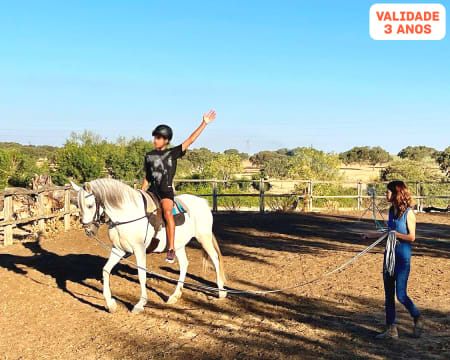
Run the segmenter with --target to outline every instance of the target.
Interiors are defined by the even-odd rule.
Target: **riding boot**
[[[389,326],[388,325],[384,332],[379,334],[374,338],[378,339],[398,339],[398,332],[397,325],[393,324]]]
[[[413,336],[417,338],[421,337],[423,331],[424,325],[423,317],[420,315],[414,318],[414,323]]]

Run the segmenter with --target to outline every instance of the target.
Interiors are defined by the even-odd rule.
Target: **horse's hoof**
[[[170,296],[166,303],[170,305],[171,304],[176,304],[179,299],[181,295],[174,295]]]
[[[132,311],[133,314],[142,314],[140,313],[144,312],[144,308],[143,307],[139,307],[135,306],[134,307]]]
[[[117,310],[117,304],[115,300],[111,300],[113,301],[108,305],[107,306],[108,311],[111,313],[115,313]]]
[[[219,291],[219,299],[225,299],[227,295],[227,292],[225,291]]]

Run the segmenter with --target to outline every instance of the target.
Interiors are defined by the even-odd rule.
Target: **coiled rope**
[[[384,271],[388,273],[391,276],[393,276],[395,267],[395,249],[397,242],[396,234],[395,231],[389,231],[386,246],[386,251],[384,267]]]

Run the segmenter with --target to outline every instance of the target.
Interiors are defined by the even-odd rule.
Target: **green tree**
[[[141,138],[133,138],[128,141],[124,137],[117,139],[116,143],[109,143],[105,149],[105,165],[109,173],[113,178],[125,180],[139,180],[143,178],[144,174],[144,162],[145,154],[154,148],[152,141],[147,141]]]
[[[96,149],[86,144],[82,145],[70,140],[65,143],[64,147],[58,150],[56,156],[57,168],[52,174],[53,179],[56,184],[63,184],[67,182],[69,178],[72,178],[79,183],[83,183],[90,180],[104,176],[104,171],[105,161],[103,157],[97,153]]]
[[[363,163],[368,163],[374,166],[377,164],[387,162],[391,160],[391,158],[388,152],[379,146],[373,147],[365,146],[360,147],[354,147],[349,150],[339,154],[339,158],[346,164],[356,163],[357,161],[360,165]]]
[[[217,153],[207,164],[203,170],[202,177],[207,178],[215,178],[223,180],[227,180],[231,179],[233,175],[242,171],[241,158],[237,155],[228,155]]]
[[[439,152],[435,149],[430,147],[424,146],[409,146],[399,151],[398,156],[404,159],[406,159],[418,161],[422,161],[427,157],[429,157],[435,159]]]
[[[319,150],[311,148],[300,148],[296,150],[295,155],[290,158],[291,163],[288,172],[288,177],[294,179],[330,180],[336,180],[341,177],[340,170],[341,162],[338,155],[335,154],[325,153]]]
[[[450,146],[445,149],[445,150],[441,152],[437,155],[436,159],[439,165],[441,170],[445,172],[446,176],[450,176]]]
[[[340,154],[339,157],[345,164],[355,163],[357,162],[361,164],[361,163],[369,161],[370,147],[366,146],[362,146],[364,147],[354,147],[351,149],[347,151]]]
[[[202,173],[210,161],[216,156],[215,153],[204,147],[199,149],[194,149],[186,152],[185,156],[183,158],[189,161],[192,165],[194,172],[198,173]]]
[[[12,175],[11,168],[11,156],[9,151],[0,149],[0,189],[2,189],[8,186],[9,179],[10,179]]]
[[[237,155],[243,160],[245,160],[249,158],[249,155],[246,153],[242,153],[240,152],[236,149],[228,149],[224,151],[225,156],[226,155]]]
[[[426,166],[422,163],[418,161],[411,160],[405,159],[401,159],[393,162],[383,170],[381,172],[380,177],[382,181],[402,180],[403,181],[427,181],[438,180],[442,177],[437,171]]]
[[[377,165],[378,164],[389,162],[390,158],[391,158],[389,153],[385,150],[382,148],[378,146],[374,147],[369,150],[369,163],[373,166]]]
[[[249,158],[250,162],[255,166],[263,166],[270,161],[277,158],[285,157],[287,155],[283,155],[273,151],[260,151]]]
[[[28,152],[23,153],[19,148],[9,148],[9,150],[0,150],[0,187],[3,188],[9,186],[26,187],[30,185],[31,180],[35,173],[41,174],[43,170],[48,170],[48,167],[38,168],[36,165],[36,157],[30,156]]]
[[[228,149],[224,151],[224,154],[227,155],[239,155],[239,151],[236,149]]]
[[[292,161],[289,157],[285,156],[281,156],[279,157],[275,157],[265,162],[262,167],[261,172],[263,177],[268,177],[281,179],[289,177],[289,171],[292,165]]]

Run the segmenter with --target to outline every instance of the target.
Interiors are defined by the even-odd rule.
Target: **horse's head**
[[[101,217],[103,214],[104,210],[100,203],[96,198],[92,190],[91,184],[88,182],[82,187],[81,187],[70,180],[73,189],[78,192],[78,204],[80,211],[80,220],[88,235],[96,234],[100,225]]]

